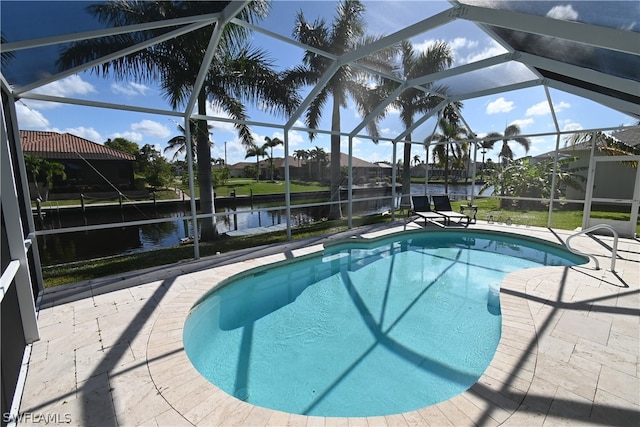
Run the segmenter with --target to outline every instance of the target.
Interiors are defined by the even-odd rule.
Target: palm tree
[[[531,142],[528,138],[516,136],[521,134],[521,128],[516,124],[511,124],[505,128],[504,134],[493,132],[486,135],[486,138],[498,139],[502,139],[503,144],[498,157],[502,160],[501,162],[504,168],[513,160],[514,154],[509,145],[509,141],[515,141],[519,144],[528,152],[530,147]]]
[[[38,198],[45,201],[48,200],[48,194],[49,190],[53,185],[53,179],[57,176],[64,180],[66,177],[65,167],[61,163],[50,161],[41,157],[29,155],[24,155],[25,166],[28,180],[29,178],[34,185],[34,189],[38,192]],[[38,182],[44,183],[44,189],[45,193],[44,198],[40,193],[40,187],[38,186]]]
[[[266,145],[260,146],[253,144],[247,148],[245,159],[256,156],[256,182],[260,181],[259,180],[260,171],[259,162],[260,156],[265,156],[267,147]]]
[[[454,104],[449,104],[440,112],[438,123],[441,133],[435,133],[424,142],[431,142],[435,141],[441,143],[434,147],[433,152],[434,162],[444,166],[445,184],[445,193],[448,193],[449,169],[452,162],[454,166],[460,167],[464,167],[464,156],[466,155],[468,143],[457,143],[456,141],[463,139],[467,136],[467,131],[462,127],[460,118],[458,112],[461,107],[461,103],[457,102]]]
[[[328,159],[328,155],[324,149],[317,146],[313,149],[309,150],[309,157],[311,161],[317,164],[318,170],[318,174],[317,178],[319,182],[322,178],[322,164],[326,163],[327,159]]]
[[[191,146],[194,161],[198,160],[197,159],[196,146],[199,130],[197,122],[194,120],[190,120],[190,134],[192,139],[191,144],[187,144],[185,128],[181,123],[174,121],[178,130],[182,135],[176,136],[167,141],[167,147],[164,148],[163,152],[166,153],[176,150],[171,159],[174,161],[178,159],[180,155],[186,155],[187,145]],[[208,134],[206,137],[210,147],[213,147],[213,142],[209,140]],[[213,128],[213,126],[207,124],[208,132],[210,134],[209,130]]]
[[[274,178],[273,157],[273,148],[279,145],[281,145],[284,143],[280,139],[276,137],[276,138],[265,137],[265,142],[264,146],[270,149],[270,154],[269,156],[270,160],[271,182],[274,182]]]
[[[494,146],[496,141],[494,140],[482,140],[479,145],[481,149],[482,157],[482,172],[481,177],[482,181],[484,181],[485,175],[484,176],[485,168],[485,155],[488,150],[493,149]]]
[[[421,161],[421,160],[420,156],[416,154],[413,158],[414,167],[415,166],[417,166]]]
[[[298,167],[302,166],[301,165],[301,160],[307,160],[309,157],[309,150],[299,149],[293,152],[293,157],[297,159],[298,161]]]
[[[441,71],[451,66],[453,59],[452,53],[448,44],[444,42],[433,43],[426,51],[418,53],[414,49],[411,43],[403,40],[400,45],[401,58],[397,73],[401,79],[411,79]],[[426,113],[436,106],[442,99],[417,88],[411,87],[401,93],[392,105],[400,111],[400,118],[406,129],[412,126],[416,115]],[[403,202],[409,204],[411,175],[410,167],[412,146],[410,132],[405,138],[402,174]],[[445,92],[445,88],[437,88],[437,92]],[[429,86],[424,89],[429,89]]]
[[[582,144],[590,146],[595,137],[596,148],[607,155],[613,156],[636,155],[640,154],[640,147],[636,146],[631,146],[615,138],[614,136],[606,134],[601,131],[597,131],[595,134],[591,132],[583,133],[577,133],[570,136],[565,139],[565,145],[570,147],[573,149]],[[635,162],[629,162],[631,166],[635,167]]]
[[[298,13],[293,34],[294,38],[305,44],[337,56],[341,56],[360,47],[373,42],[374,38],[365,35],[363,15],[365,8],[359,0],[344,0],[339,3],[333,22],[330,26],[322,18],[312,22],[307,21],[302,12]],[[338,133],[341,127],[340,108],[347,107],[347,98],[353,99],[360,113],[365,115],[377,105],[379,100],[368,85],[369,81],[365,81],[365,77],[371,77],[351,65],[344,65],[337,70],[326,85],[322,88],[306,111],[305,124],[312,129],[317,129],[324,105],[331,96],[331,130]],[[334,61],[311,51],[307,51],[303,58],[303,65],[295,67],[287,73],[287,79],[293,86],[310,85],[316,83],[332,65]],[[340,135],[335,133],[331,135],[330,165],[331,169],[331,202],[339,201],[339,192],[341,180],[340,155]],[[394,49],[385,49],[370,56],[360,59],[359,63],[387,73],[392,73],[391,60]],[[330,206],[329,219],[336,219],[340,217],[340,207],[337,203]],[[377,122],[372,120],[368,126],[369,134],[375,139],[378,135]],[[314,140],[315,134],[310,133],[310,140]]]
[[[293,88],[282,84],[278,74],[271,69],[271,62],[263,51],[252,49],[248,44],[248,30],[239,25],[226,25],[211,62],[204,83],[197,94],[197,113],[205,116],[208,101],[228,114],[231,118],[241,121],[248,118],[244,102],[255,102],[261,100],[275,113],[291,113],[297,104],[298,97]],[[112,73],[117,78],[132,78],[145,81],[160,81],[164,95],[173,109],[186,105],[192,97],[196,80],[217,22],[182,36],[172,38],[93,67],[94,72],[106,76]],[[147,23],[176,18],[223,12],[227,8],[229,13],[240,19],[253,22],[266,16],[269,2],[262,0],[254,0],[237,12],[236,2],[184,2],[180,1],[162,2],[116,1],[90,5],[87,10],[102,23],[112,27]],[[63,69],[75,67],[165,34],[174,28],[152,28],[131,33],[78,41],[71,44],[61,54],[57,64]],[[212,215],[214,208],[210,147],[206,120],[197,120],[196,145],[201,212]],[[201,221],[201,240],[211,240],[216,236],[215,221],[213,217]],[[239,122],[235,126],[244,145],[248,146],[253,140],[248,126]]]

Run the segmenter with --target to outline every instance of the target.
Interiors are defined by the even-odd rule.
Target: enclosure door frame
[[[640,156],[636,155],[632,156],[596,156],[592,155],[590,160],[585,199],[582,228],[584,229],[601,224],[611,225],[618,232],[620,236],[634,238],[638,216],[638,210],[640,203]],[[596,179],[597,165],[609,162],[636,162],[635,170],[636,168],[632,199],[600,197],[593,197],[593,191]],[[621,221],[608,219],[596,218],[591,217],[592,206],[594,202],[621,205],[630,207],[630,218],[626,221]],[[615,186],[615,177],[609,180],[610,184]]]

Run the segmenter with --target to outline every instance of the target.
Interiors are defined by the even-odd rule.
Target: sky
[[[174,117],[25,100],[17,102],[18,121],[20,129],[68,132],[98,143],[118,137],[126,138],[140,145],[150,144],[163,153],[167,141],[179,134]],[[491,132],[502,132],[510,124],[518,124],[525,135],[552,132],[555,128],[544,87],[538,86],[531,88],[463,101],[462,115],[474,133],[480,137]],[[153,84],[129,80],[117,81],[96,76],[88,71],[39,88],[37,92],[59,96],[171,110],[159,88]],[[436,41],[446,41],[454,54],[454,67],[504,53],[504,49],[472,22],[457,20],[410,39],[416,49],[424,49]],[[577,130],[635,124],[633,118],[580,97],[550,88],[550,94],[561,130]],[[367,32],[379,35],[387,35],[452,6],[448,2],[430,1],[380,1],[364,1]],[[330,23],[337,5],[337,1],[310,1],[304,2],[275,0],[269,16],[260,26],[290,38],[297,13],[301,7],[308,22],[323,17]],[[463,91],[480,82],[485,85],[502,84],[532,79],[532,74],[520,63],[509,63],[473,73],[469,76],[442,82],[453,91]],[[229,164],[246,161],[253,162],[255,158],[245,159],[246,150],[240,143],[232,124],[212,121],[213,158],[222,158]],[[282,70],[300,63],[304,52],[300,49],[261,34],[254,34],[253,45],[267,49],[276,69]],[[355,157],[372,162],[393,160],[393,144],[383,141],[375,144],[368,138],[355,138],[353,152]],[[305,131],[291,131],[289,135],[290,151],[320,147],[330,152],[329,135],[318,134],[312,142]],[[580,13],[580,2],[549,3],[548,17],[577,19]],[[398,112],[392,110],[379,125],[382,136],[393,138],[404,130],[398,118]],[[556,136],[531,137],[530,155],[538,155],[554,150]],[[351,105],[341,111],[342,132],[350,132],[362,119]],[[256,106],[249,106],[250,120],[284,124],[288,119],[269,115]],[[259,144],[267,137],[284,139],[281,129],[251,126],[256,140]],[[435,120],[429,120],[412,133],[413,141],[422,141],[434,131]],[[417,144],[412,147],[412,157],[418,156],[423,162],[427,156],[423,147]],[[319,127],[328,130],[330,126],[330,111],[328,105]],[[496,161],[501,144],[496,144],[495,148],[486,153],[486,157]],[[515,158],[525,155],[524,150],[512,143]],[[208,112],[212,116],[227,117],[209,105]],[[283,157],[283,146],[274,149],[274,157]],[[347,137],[342,137],[342,152],[348,152]],[[7,26],[7,12],[3,16],[3,29]],[[398,145],[397,158],[402,157],[402,146]],[[174,153],[166,152],[170,160]],[[298,120],[297,125],[303,127],[302,121]]]

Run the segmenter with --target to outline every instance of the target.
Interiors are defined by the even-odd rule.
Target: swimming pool
[[[563,250],[560,246],[509,235],[475,231],[444,230],[436,232],[408,232],[368,242],[352,240],[327,247],[322,255],[255,269],[227,280],[203,297],[193,308],[185,324],[183,338],[186,353],[197,370],[212,383],[228,393],[256,405],[293,413],[324,416],[373,416],[405,412],[438,403],[463,392],[477,381],[491,361],[500,338],[501,320],[499,300],[499,285],[505,275],[519,269],[544,265],[575,265],[587,260]]]

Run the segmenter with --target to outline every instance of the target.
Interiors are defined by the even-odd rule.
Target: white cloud
[[[111,88],[112,92],[118,94],[122,94],[128,96],[145,95],[150,89],[145,85],[133,82],[127,82],[125,83],[112,83]]]
[[[503,113],[511,111],[515,108],[513,101],[507,101],[504,97],[500,97],[494,101],[487,104],[486,110],[486,114],[492,114]]]
[[[564,6],[555,6],[549,10],[546,16],[550,18],[568,21],[576,21],[579,16],[578,12],[570,5]]]
[[[478,47],[479,43],[477,40],[470,40],[466,38],[462,37],[457,37],[449,42],[449,44],[454,51],[461,49],[474,49]]]
[[[526,119],[514,120],[511,124],[519,125],[518,126],[522,129],[523,129],[533,124],[534,123],[534,119],[528,118],[530,119]]]
[[[503,54],[508,51],[493,39],[487,39],[487,43],[482,50],[473,52],[462,58],[458,62],[461,64],[471,63],[476,62],[480,60],[492,57]]]
[[[290,150],[289,150],[291,155],[291,148],[294,147],[299,146],[304,142],[304,138],[301,133],[302,132],[296,131],[289,131],[288,137],[288,141]],[[278,138],[284,142],[284,134],[279,131],[274,132],[272,138]],[[282,151],[284,150],[283,146],[278,146]]]
[[[581,124],[570,121],[566,121],[564,125],[563,126],[562,131],[578,131],[583,129],[582,125]]]
[[[82,138],[101,144],[105,141],[98,131],[91,127],[88,128],[80,126],[82,127],[67,128],[63,130],[53,129],[51,130],[62,133],[69,133]]]
[[[459,37],[449,40],[445,40],[451,49],[454,60],[454,62],[465,62],[465,60],[458,61],[458,58],[464,58],[469,55],[473,58],[475,54],[469,54],[468,51],[478,48],[479,44],[478,40],[471,40],[464,37]],[[413,46],[416,51],[423,52],[427,51],[429,47],[435,43],[443,41],[444,40],[427,39],[420,43],[414,43]],[[461,53],[464,51],[468,52],[465,54]]]
[[[155,121],[149,120],[143,120],[137,123],[133,123],[131,126],[132,131],[141,133],[146,136],[157,138],[167,138],[171,135],[171,131],[165,126]]]
[[[19,102],[15,104],[17,117],[20,128],[24,129],[27,128],[45,128],[50,125],[49,121],[38,111],[28,106],[23,102]]]
[[[126,132],[117,132],[113,133],[110,137],[111,139],[120,138],[124,138],[130,141],[134,142],[139,143],[143,141],[143,137],[142,133],[129,131],[124,131]]]
[[[93,85],[85,81],[78,75],[73,75],[48,84],[40,88],[34,89],[33,92],[52,96],[65,97],[76,95],[85,95],[93,93],[97,93],[97,91]]]
[[[550,110],[549,105],[547,101],[542,101],[536,104],[535,104],[527,109],[525,113],[526,116],[537,116],[549,114]],[[570,108],[570,104],[566,102],[562,101],[557,104],[554,104],[554,109],[556,112],[560,112],[566,109]]]

